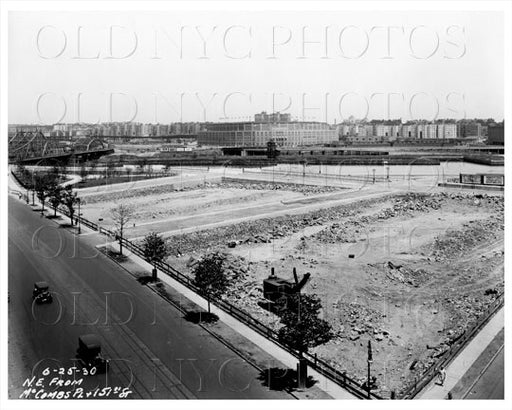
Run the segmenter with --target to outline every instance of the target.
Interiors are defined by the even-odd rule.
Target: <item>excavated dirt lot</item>
[[[102,192],[86,196],[83,200],[83,208],[84,214],[89,220],[94,221],[102,220],[101,225],[105,227],[113,228],[113,223],[111,219],[111,209],[121,203],[133,206],[134,213],[127,228],[131,228],[133,224],[139,226],[161,220],[195,216],[202,216],[210,212],[217,212],[228,211],[235,206],[260,206],[263,210],[266,205],[282,201],[301,199],[313,195],[339,191],[339,188],[327,187],[299,186],[264,183],[208,183],[192,188],[177,189],[173,184],[151,187],[112,192]],[[150,227],[148,231],[153,229],[158,231],[157,227]]]
[[[279,328],[279,318],[259,305],[263,300],[262,281],[274,266],[277,275],[291,280],[293,266],[300,276],[309,271],[312,277],[302,292],[317,294],[322,300],[324,318],[330,322],[337,336],[327,344],[311,351],[363,383],[366,376],[367,341],[371,339],[374,350],[372,373],[378,377],[379,392],[386,395],[392,390],[400,391],[447,349],[452,341],[474,322],[504,288],[504,196],[436,192],[427,194],[398,193],[379,198],[367,199],[300,214],[292,214],[243,222],[169,237],[168,242],[173,254],[168,261],[179,270],[190,276],[198,259],[211,252],[224,252],[231,285],[226,298],[273,328]],[[87,196],[83,210],[89,220],[103,218],[102,226],[111,225],[109,209],[117,203],[130,203],[136,211],[132,221],[139,226],[149,222],[190,216],[204,219],[211,212],[234,210],[261,204],[263,210],[277,201],[289,201],[332,192],[334,188],[277,186],[261,183],[246,184],[222,183],[177,190],[171,185]]]
[[[175,254],[168,260],[181,271],[190,275],[198,258],[210,252],[224,252],[232,286],[226,297],[270,326],[279,328],[279,318],[261,307],[258,302],[262,301],[262,281],[274,266],[277,275],[291,279],[294,266],[300,275],[310,271],[312,277],[302,292],[318,294],[323,302],[325,319],[330,322],[337,335],[332,341],[311,351],[362,382],[366,374],[367,340],[371,340],[374,348],[373,374],[378,377],[379,391],[383,394],[402,389],[435,360],[466,327],[474,322],[503,289],[504,237],[503,198],[485,195],[432,193],[392,195],[385,199],[368,200],[302,215],[284,216],[172,237],[168,241]]]

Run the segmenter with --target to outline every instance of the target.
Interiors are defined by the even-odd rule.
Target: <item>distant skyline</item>
[[[340,123],[351,115],[371,119],[431,120],[436,118],[494,118],[497,122],[504,119],[504,40],[503,13],[482,11],[433,12],[376,12],[370,11],[318,12],[169,12],[10,12],[9,17],[8,107],[10,124],[32,124],[118,122],[130,121],[148,123],[244,121],[252,119],[255,112],[287,112],[299,120]]]
[[[189,124],[196,123],[201,124],[221,122],[227,122],[225,121],[209,121],[205,122],[201,121],[165,122],[154,123],[150,122],[128,121],[118,121],[114,122],[88,123],[83,122],[77,123],[62,123],[48,124],[26,123],[9,123],[9,126],[35,126],[48,127],[58,125],[73,125],[96,126],[107,124],[120,123],[149,124],[153,125],[184,124]],[[492,120],[497,123],[503,122],[503,119],[499,120],[491,117],[487,118],[466,118],[462,119],[448,118],[439,118],[431,121],[440,122],[444,121],[447,122],[476,121],[483,121]],[[401,120],[399,119],[380,119],[377,118],[373,119],[355,119],[351,120],[347,119],[332,125],[352,122],[356,123],[363,122],[396,122]],[[403,123],[408,122],[430,122],[426,119],[411,119],[413,120],[403,121]],[[254,117],[253,119],[241,120],[239,122],[250,121],[254,121]],[[292,118],[291,122],[300,121],[300,120]]]

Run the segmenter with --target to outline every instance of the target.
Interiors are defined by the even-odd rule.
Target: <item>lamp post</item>
[[[370,392],[371,394],[371,379],[370,381],[371,373],[371,365],[373,361],[372,357],[372,353],[371,342],[369,339],[368,344],[368,353],[367,366],[368,364],[367,373],[367,398],[370,399],[371,397]]]
[[[81,230],[80,215],[81,215],[80,210],[80,205],[81,203],[80,198],[77,197],[78,209],[78,234],[82,233],[81,232]]]

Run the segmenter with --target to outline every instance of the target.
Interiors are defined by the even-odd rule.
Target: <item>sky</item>
[[[8,119],[11,124],[44,124],[86,122],[133,121],[147,123],[165,123],[185,121],[232,121],[251,120],[256,112],[289,112],[294,119],[336,123],[350,118],[385,119],[494,118],[501,121],[504,109],[504,32],[502,12],[473,11],[383,12],[376,11],[286,12],[268,11],[199,12],[195,11],[153,12],[11,12],[8,30]]]

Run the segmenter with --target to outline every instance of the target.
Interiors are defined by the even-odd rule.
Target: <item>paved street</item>
[[[504,399],[504,395],[505,391],[504,386],[504,349],[502,348],[497,355],[493,357],[492,361],[488,365],[488,366],[472,387],[463,398],[468,399],[484,400],[493,399]]]
[[[265,398],[273,399],[292,398],[286,392],[270,391],[257,380],[258,371],[201,328],[184,320],[181,313],[136,281],[117,265],[99,253],[94,246],[105,240],[96,234],[78,238],[66,229],[45,218],[17,199],[9,197],[9,305],[10,395],[17,398],[24,389],[20,386],[33,370],[38,376],[46,366],[73,367],[78,335],[95,332],[101,338],[104,355],[112,360],[112,368],[107,378],[98,375],[86,378],[85,385],[92,388],[99,383],[108,383],[112,386],[131,386],[133,393],[132,398]],[[54,294],[53,304],[32,305],[32,282],[46,280]]]

